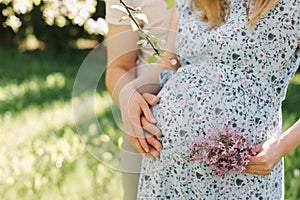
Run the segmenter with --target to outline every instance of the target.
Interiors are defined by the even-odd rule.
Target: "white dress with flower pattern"
[[[208,23],[198,20],[197,13],[192,13],[189,7],[190,3],[188,0],[179,0],[176,4],[179,24],[176,45],[176,51],[182,65],[166,82],[159,94],[160,103],[152,108],[153,113],[158,122],[157,126],[161,129],[163,136],[161,140],[163,147],[159,159],[153,161],[148,158],[143,159],[139,188],[138,199],[151,199],[156,200],[163,199],[243,199],[283,199],[283,161],[277,164],[268,177],[242,173],[233,173],[222,178],[211,174],[211,168],[203,163],[187,161],[188,152],[194,139],[203,137],[218,129],[231,128],[248,138],[251,144],[255,145],[269,138],[277,137],[282,133],[281,126],[281,104],[284,99],[287,86],[298,67],[300,62],[300,52],[297,46],[300,42],[300,0],[280,0],[278,5],[256,23],[254,32],[245,30],[246,14],[242,0],[230,0],[230,16],[226,23],[207,32]],[[161,75],[162,81],[171,74],[165,71]]]

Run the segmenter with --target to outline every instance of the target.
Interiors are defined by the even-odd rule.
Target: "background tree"
[[[74,43],[77,39],[82,38],[94,39],[100,42],[103,40],[103,35],[107,33],[108,29],[104,20],[105,12],[105,1],[87,0],[0,0],[0,17],[1,33],[0,42],[8,44],[19,45],[28,40],[32,43],[34,49],[43,49],[45,46],[53,48],[56,50],[64,50],[67,48],[74,46]]]

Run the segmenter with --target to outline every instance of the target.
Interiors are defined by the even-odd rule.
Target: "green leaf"
[[[146,62],[147,64],[154,63],[157,61],[157,57],[154,55],[149,56],[146,60]]]
[[[162,55],[165,51],[166,50],[158,49],[159,56],[160,55]]]
[[[167,5],[168,10],[169,9],[173,7],[175,3],[175,0],[164,0]]]
[[[145,38],[146,38],[148,33],[144,32],[146,31],[144,30],[139,32],[140,36],[140,37]]]
[[[155,49],[159,49],[161,47],[159,47],[157,38],[153,37],[149,37],[151,38],[148,37],[150,42],[152,44]]]

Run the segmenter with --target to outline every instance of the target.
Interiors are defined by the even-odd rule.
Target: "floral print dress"
[[[158,122],[157,126],[161,129],[163,136],[160,140],[163,146],[159,159],[153,161],[145,157],[142,164],[139,188],[138,199],[193,199],[283,199],[283,161],[279,162],[268,176],[261,176],[243,173],[234,173],[221,177],[212,175],[210,166],[197,162],[191,163],[186,159],[192,143],[197,138],[203,138],[216,130],[231,128],[248,138],[252,145],[260,144],[264,140],[282,135],[281,104],[285,97],[286,89],[300,62],[300,52],[298,48],[300,41],[300,0],[280,0],[277,6],[270,10],[268,14],[258,20],[253,31],[246,30],[246,11],[242,0],[230,0],[230,17],[224,24],[210,31],[207,30],[208,24],[198,19],[197,15],[202,13],[192,13],[187,0],[179,0],[176,4],[179,24],[176,45],[176,51],[183,66],[173,73],[166,71],[160,74],[163,86],[159,94],[160,103],[152,108],[153,113]]]

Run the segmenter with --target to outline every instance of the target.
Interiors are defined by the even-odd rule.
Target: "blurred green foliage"
[[[296,150],[289,155],[285,157],[285,194],[286,200],[296,200],[300,199],[300,145]],[[287,129],[295,122],[300,119],[300,92],[299,94],[300,88],[300,73],[297,73],[289,86],[287,92],[286,99],[283,103],[282,109],[283,115],[283,130]]]
[[[62,51],[72,47],[78,38],[86,38],[96,40],[100,42],[103,40],[103,36],[108,30],[107,26],[104,20],[105,12],[105,1],[89,0],[65,0],[61,1],[55,0],[0,0],[0,23],[2,27],[0,29],[0,42],[10,44],[19,45],[27,39],[35,39],[40,42],[40,46],[36,45],[36,49],[42,49],[45,47],[52,48],[57,51]]]

